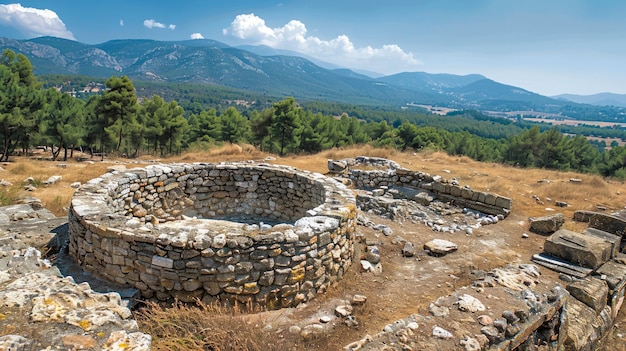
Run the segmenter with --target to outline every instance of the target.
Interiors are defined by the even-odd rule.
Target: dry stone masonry
[[[448,180],[438,176],[432,176],[427,173],[402,168],[396,163],[386,159],[361,156],[353,159],[335,160],[328,160],[329,172],[338,174],[347,172],[349,178],[357,188],[376,189],[383,187],[399,186],[412,188],[418,190],[414,196],[415,201],[427,205],[435,199],[453,204],[458,207],[472,209],[486,214],[507,216],[510,212],[512,204],[511,199],[490,193],[475,191],[466,186],[460,186],[456,180]],[[373,167],[381,167],[385,169],[368,169]]]
[[[297,305],[312,298],[339,280],[351,263],[354,252],[353,242],[356,212],[354,195],[343,184],[319,174],[296,170],[291,167],[249,163],[215,164],[214,163],[156,165],[124,171],[113,171],[82,185],[74,195],[69,213],[70,236],[69,253],[79,263],[92,273],[116,283],[130,285],[138,289],[144,298],[214,301],[218,299],[263,305],[271,309]]]

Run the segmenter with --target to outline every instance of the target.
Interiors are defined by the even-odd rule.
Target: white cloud
[[[144,26],[150,29],[155,28],[165,28],[165,25],[159,22],[157,22],[153,19],[145,19],[143,23]]]
[[[375,71],[386,74],[409,70],[414,70],[422,63],[410,52],[405,52],[402,48],[395,44],[384,45],[378,48],[368,46],[356,48],[347,35],[340,35],[330,40],[326,40],[313,36],[308,36],[305,24],[297,20],[292,20],[282,27],[274,28],[268,27],[263,19],[253,14],[240,14],[234,19],[229,28],[223,29],[223,33],[251,43],[265,45],[275,48],[294,50],[323,60],[351,68],[357,68]]]
[[[51,36],[73,40],[75,40],[74,35],[68,30],[63,22],[54,11],[46,9],[40,9],[24,7],[20,4],[8,4],[4,5],[0,4],[0,24],[13,27],[27,35],[34,37],[39,36]]]
[[[143,23],[144,26],[149,29],[156,28],[162,28],[160,29],[168,28],[172,30],[175,30],[176,26],[175,24],[170,24],[166,26],[165,24],[158,22],[153,19],[145,19]]]
[[[122,20],[120,20],[119,24],[121,25],[119,26],[124,26],[124,21]]]
[[[203,35],[200,33],[192,33],[190,36],[190,38],[195,40],[196,39],[205,39]]]

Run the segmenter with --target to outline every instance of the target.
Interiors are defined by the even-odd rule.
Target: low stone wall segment
[[[354,254],[355,202],[353,193],[339,182],[319,174],[297,170],[290,167],[248,163],[230,164],[197,163],[148,166],[123,172],[115,171],[90,181],[75,192],[69,213],[70,237],[69,252],[74,259],[92,273],[119,284],[127,284],[139,289],[145,298],[213,301],[218,299],[263,305],[271,309],[297,305],[312,298],[340,279],[351,263]],[[244,223],[221,220],[231,218],[243,219]],[[262,221],[278,223],[272,226]]]
[[[458,182],[445,179],[440,176],[432,176],[427,173],[402,168],[396,163],[390,160],[361,156],[356,158],[335,161],[329,159],[328,164],[329,171],[333,173],[347,172],[348,176],[357,188],[375,189],[384,186],[404,186],[411,187],[432,193],[441,201],[453,203],[458,206],[468,208],[492,215],[502,215],[507,216],[510,212],[512,205],[511,199],[495,194],[473,190],[466,186],[460,186]],[[388,169],[382,170],[368,170],[358,169],[358,166],[373,167],[383,167]]]

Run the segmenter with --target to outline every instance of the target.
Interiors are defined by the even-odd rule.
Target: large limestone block
[[[555,232],[561,228],[565,221],[565,217],[562,213],[552,215],[540,217],[533,217],[529,218],[530,224],[530,231],[540,234],[550,234]]]
[[[589,226],[593,228],[617,235],[622,236],[626,233],[626,219],[623,213],[615,215],[597,212],[580,210],[574,213],[574,220],[584,222],[589,222]]]
[[[583,231],[583,234],[593,236],[604,240],[612,244],[612,258],[617,256],[620,251],[621,241],[621,236],[615,235],[598,229],[592,228],[588,228]]]
[[[556,232],[546,239],[544,246],[544,252],[555,257],[561,258],[574,264],[593,269],[596,269],[611,258],[612,245],[604,240],[594,237],[563,229]]]
[[[563,344],[564,350],[593,350],[604,333],[611,327],[613,320],[610,313],[610,309],[607,305],[598,316],[594,310],[576,299],[569,298],[564,309],[565,313],[564,324],[561,328],[561,332],[565,334]]]
[[[598,314],[607,306],[607,297],[609,290],[606,282],[596,278],[587,278],[585,279],[576,281],[569,285],[567,289],[571,296],[582,302],[594,310]]]

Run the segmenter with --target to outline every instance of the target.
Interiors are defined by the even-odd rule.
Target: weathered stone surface
[[[450,241],[441,239],[434,239],[424,244],[424,249],[429,251],[432,255],[445,255],[455,251],[459,248],[456,244]]]
[[[614,260],[607,262],[599,268],[596,272],[598,276],[603,277],[611,291],[617,288],[626,278],[626,264],[619,263]]]
[[[591,308],[598,314],[602,311],[607,304],[607,297],[609,290],[606,282],[596,278],[590,277],[585,279],[576,281],[567,286],[567,290],[571,295]]]
[[[588,228],[583,231],[583,235],[584,234],[596,237],[606,241],[611,244],[612,248],[611,258],[616,256],[620,252],[621,240],[621,236],[615,235],[598,229],[592,228]]]
[[[567,308],[565,311],[563,327],[563,345],[565,350],[594,350],[600,339],[610,328],[613,322],[610,311],[610,307],[606,306],[599,315],[591,308],[582,302],[576,299],[568,299]]]
[[[579,210],[574,213],[574,220],[582,222],[589,222],[589,226],[593,228],[617,235],[622,236],[626,235],[626,219],[623,215],[619,213],[615,215],[598,212]]]
[[[472,296],[467,294],[462,294],[459,298],[457,302],[458,308],[460,311],[474,313],[472,312],[484,311],[485,307],[481,301],[476,298]]]
[[[533,217],[529,218],[530,224],[530,231],[540,234],[550,234],[555,232],[561,228],[565,221],[565,217],[562,213],[552,215],[540,217]]]
[[[546,239],[544,246],[544,252],[548,254],[587,268],[595,269],[610,259],[613,245],[601,239],[567,230],[561,229]]]

